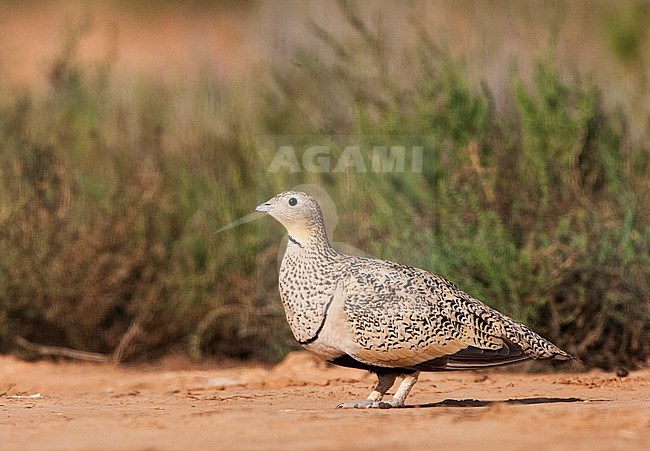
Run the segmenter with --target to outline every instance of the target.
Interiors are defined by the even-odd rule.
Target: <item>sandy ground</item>
[[[362,371],[330,367],[304,353],[294,353],[276,367],[199,368],[176,360],[145,368],[117,368],[107,365],[75,363],[26,363],[9,356],[0,357],[0,448],[5,449],[356,449],[385,448],[416,449],[569,449],[573,450],[650,449],[650,370],[633,372],[623,379],[604,372],[581,373],[525,374],[500,371],[424,374],[407,401],[408,408],[385,410],[336,410],[338,402],[366,397],[375,379]]]

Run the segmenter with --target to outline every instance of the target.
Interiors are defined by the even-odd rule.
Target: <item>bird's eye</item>
[[[290,206],[294,206],[297,205],[298,202],[296,198],[293,197],[289,199],[288,202]]]

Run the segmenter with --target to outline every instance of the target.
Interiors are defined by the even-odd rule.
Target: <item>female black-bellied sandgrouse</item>
[[[446,279],[423,270],[391,262],[342,254],[334,250],[327,239],[321,210],[315,199],[302,192],[290,191],[279,194],[255,209],[269,213],[287,229],[290,238],[279,272],[279,287],[288,322],[295,337],[307,350],[337,365],[369,370],[377,374],[379,383],[366,400],[341,404],[337,407],[401,407],[421,371],[477,369],[518,362],[529,359],[546,359],[569,360],[571,356],[523,325],[494,310],[468,295]],[[398,375],[404,378],[391,400],[383,402],[382,398],[394,383]]]

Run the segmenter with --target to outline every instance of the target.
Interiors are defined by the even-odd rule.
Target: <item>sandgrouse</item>
[[[338,408],[380,408],[401,407],[421,371],[480,369],[534,359],[570,360],[571,356],[534,332],[465,293],[448,280],[423,270],[387,261],[342,254],[333,249],[328,240],[320,207],[314,198],[302,192],[287,191],[256,207],[256,211],[267,212],[287,229],[289,237],[279,272],[279,288],[287,319],[294,336],[305,349],[336,365],[368,370],[378,375],[378,384],[365,400],[340,404]],[[381,401],[399,375],[403,380],[390,400]]]

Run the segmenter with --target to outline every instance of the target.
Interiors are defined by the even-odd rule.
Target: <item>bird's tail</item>
[[[542,337],[524,325],[512,321],[505,326],[506,332],[504,339],[511,342],[515,345],[521,348],[525,355],[532,359],[552,359],[560,361],[577,360],[577,359],[548,340]]]

